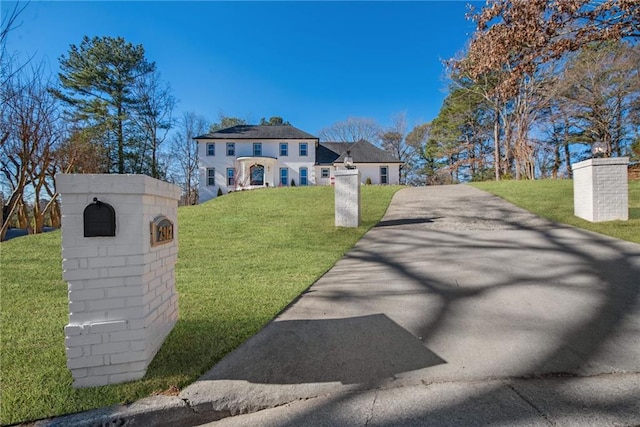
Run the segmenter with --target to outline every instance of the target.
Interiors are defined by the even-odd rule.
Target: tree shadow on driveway
[[[544,385],[544,393],[566,409],[565,416],[574,417],[585,401],[579,393],[570,393],[571,385],[604,374],[640,372],[640,347],[637,340],[640,329],[640,245],[544,221],[480,190],[465,189],[463,196],[440,204],[410,196],[412,205],[399,210],[390,209],[384,220],[388,225],[372,229],[361,241],[305,294],[245,346],[253,352],[252,359],[225,359],[201,380],[232,380],[235,384],[247,381],[255,394],[274,392],[270,386],[261,390],[260,385],[286,384],[291,386],[334,381],[369,389],[421,385],[439,382],[494,381],[459,398],[434,407],[427,405],[411,419],[438,417],[462,411],[480,401],[499,401],[507,389],[513,398],[530,402],[533,397],[527,397],[527,382],[555,378]],[[351,341],[354,334],[375,339],[376,328],[393,336],[381,346],[395,345],[408,348],[416,355],[390,365],[397,356],[392,350],[385,354],[380,365],[374,365],[370,375],[354,361],[344,365],[343,370],[332,371],[346,356],[337,357],[327,349],[335,345],[359,353]],[[304,352],[319,370],[312,374],[306,362],[296,357],[294,328],[309,330],[305,337],[317,342],[303,344]],[[250,371],[244,360],[263,367],[260,356],[288,362],[270,377]],[[611,407],[633,409],[627,398],[611,401],[604,397],[592,403],[604,413]],[[274,354],[255,343],[262,339],[263,344],[284,342]],[[497,422],[519,421],[511,411],[502,418],[494,413]],[[368,346],[360,354],[375,352],[379,347],[364,338]],[[336,396],[328,405],[356,397]],[[292,336],[277,337],[278,327]],[[313,391],[304,390],[299,398],[309,397]],[[292,388],[282,398],[297,395]],[[427,353],[415,349],[415,343],[423,347]],[[330,328],[337,336],[324,335]],[[563,413],[557,413],[551,418],[562,419]],[[246,383],[233,392],[242,393]],[[538,408],[532,412],[539,414],[545,410]],[[522,414],[521,422],[531,415]],[[534,390],[530,396],[542,395]]]

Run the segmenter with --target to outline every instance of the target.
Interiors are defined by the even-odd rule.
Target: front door
[[[251,165],[250,171],[251,181],[250,185],[260,186],[264,185],[264,166],[262,165],[256,164],[252,166]]]

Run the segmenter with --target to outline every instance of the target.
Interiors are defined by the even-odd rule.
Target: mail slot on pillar
[[[115,210],[110,204],[100,201],[94,197],[93,202],[84,209],[83,217],[84,225],[84,237],[115,236],[116,223],[115,218]]]

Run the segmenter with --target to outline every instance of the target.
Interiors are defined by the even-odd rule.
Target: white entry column
[[[361,204],[360,181],[360,172],[356,169],[348,169],[344,170],[335,170],[335,227],[359,227],[361,219]]]
[[[574,186],[574,214],[579,217],[592,222],[596,222],[616,220],[628,220],[629,216],[628,203],[628,168],[629,158],[624,157],[616,158],[593,158],[572,165]]]

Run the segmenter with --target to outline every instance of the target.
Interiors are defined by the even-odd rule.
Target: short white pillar
[[[360,172],[356,169],[348,169],[344,170],[335,170],[335,227],[357,227],[360,225],[361,213],[360,181]]]
[[[628,220],[629,216],[628,205],[628,177],[627,173],[629,158],[625,157],[615,158],[593,158],[572,165],[574,194],[574,214],[579,217],[592,222],[598,222],[616,220]]]
[[[67,364],[72,373],[74,387],[90,387],[124,382],[142,378],[149,364],[176,322],[178,314],[178,298],[175,288],[174,266],[177,258],[177,203],[180,196],[179,187],[142,175],[89,175],[61,174],[56,176],[56,187],[61,196],[63,277],[68,283],[69,309],[69,324],[65,327]],[[115,232],[102,230],[99,226],[110,205],[115,216]],[[103,204],[96,208],[94,198]]]

